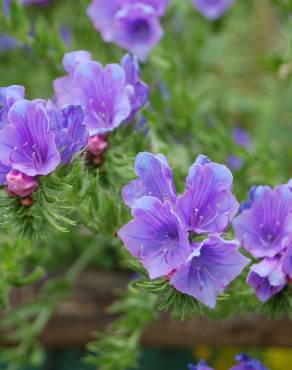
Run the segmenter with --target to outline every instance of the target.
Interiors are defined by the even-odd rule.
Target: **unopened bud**
[[[35,178],[27,175],[17,170],[11,170],[7,175],[6,177],[7,181],[7,189],[9,193],[8,194],[10,195],[15,194],[22,198],[26,197],[34,192],[38,187],[38,183]]]
[[[108,145],[107,137],[104,135],[97,135],[90,137],[88,140],[88,151],[93,154],[93,155],[98,156],[102,155],[105,151],[107,149]]]

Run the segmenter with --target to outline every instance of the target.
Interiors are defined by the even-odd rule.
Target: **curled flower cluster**
[[[262,364],[259,360],[248,357],[246,354],[238,354],[236,357],[237,364],[230,368],[230,370],[270,370]],[[196,365],[190,364],[188,368],[190,370],[215,370],[212,368],[210,368],[204,360],[202,360]]]
[[[141,81],[139,65],[136,58],[130,55],[124,55],[121,64],[110,64],[104,67],[97,62],[92,61],[90,53],[82,51],[65,54],[63,63],[68,75],[54,81],[54,85],[56,97],[55,102],[38,99],[31,101],[25,99],[25,87],[15,85],[0,88],[0,185],[6,185],[9,196],[27,197],[38,188],[38,177],[47,175],[54,171],[60,164],[66,164],[70,163],[74,154],[79,153],[86,145],[95,159],[95,163],[100,164],[103,152],[107,149],[108,144],[106,135],[123,123],[128,123],[132,121],[142,106],[147,103],[149,90],[147,85]]]
[[[234,220],[233,225],[237,239],[240,240],[244,248],[251,253],[253,257],[261,259],[259,263],[253,265],[247,279],[248,284],[254,288],[260,301],[265,301],[275,294],[281,291],[292,278],[292,192],[288,184],[277,186],[273,189],[267,186],[252,187],[249,195],[249,199],[241,206],[241,212]]]
[[[200,154],[190,169],[186,184],[186,191],[181,195],[177,195],[174,184],[172,172],[165,157],[161,154],[156,155],[144,152],[137,155],[135,167],[136,173],[139,178],[132,181],[123,190],[123,197],[125,204],[131,208],[133,219],[120,230],[118,234],[131,254],[139,260],[147,270],[151,279],[166,277],[171,285],[181,292],[194,297],[210,307],[215,308],[217,297],[235,277],[237,277],[250,260],[238,252],[238,242],[223,239],[221,234],[228,226],[238,209],[239,205],[232,193],[233,178],[231,173],[226,166],[210,162],[207,157]]]
[[[10,196],[18,196],[24,199],[38,188],[38,177],[47,175],[54,171],[61,163],[69,163],[75,153],[79,152],[87,143],[88,134],[84,121],[84,109],[78,105],[68,105],[61,109],[57,109],[51,102],[39,99],[31,101],[24,99],[24,88],[20,86],[8,86],[0,89],[0,102],[1,106],[0,121],[0,185],[6,185]]]
[[[169,0],[111,0],[110,2],[106,0],[93,0],[91,4],[88,8],[87,12],[92,21],[94,26],[101,34],[104,40],[108,42],[113,42],[138,56],[142,60],[146,58],[149,52],[159,41],[163,35],[163,31],[160,25],[160,17],[164,15],[169,4]]]
[[[221,17],[228,9],[234,2],[236,0],[192,0],[194,5],[202,15],[203,15],[210,20],[215,20]]]
[[[128,123],[134,120],[138,112],[148,102],[149,88],[140,78],[140,68],[136,57],[127,53],[122,59],[121,64],[109,64],[104,67],[98,62],[92,60],[91,53],[82,50],[65,54],[63,61],[63,65],[68,75],[55,80],[53,84],[54,85],[55,97],[57,106],[61,107],[67,104],[79,104],[83,106],[85,110],[85,124],[89,132],[90,140],[89,138],[88,149],[94,156],[94,160],[98,164],[101,159],[102,153],[107,149],[107,135],[118,127],[123,123]]]

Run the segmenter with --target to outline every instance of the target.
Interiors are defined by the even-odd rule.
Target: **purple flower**
[[[111,131],[118,127],[131,113],[131,108],[129,94],[132,89],[126,82],[126,78],[125,73],[122,67],[116,64],[110,64],[104,67],[100,63],[88,60],[89,55],[84,59],[84,55],[79,59],[82,53],[87,52],[79,52],[74,55],[64,56],[64,65],[70,75],[54,81],[54,86],[57,102],[59,106],[66,104],[79,104],[85,107],[85,123],[91,136],[98,134],[103,134]]]
[[[73,73],[76,67],[80,61],[87,60],[91,60],[91,55],[89,52],[81,50],[82,51],[76,51],[70,52],[65,54],[62,61],[64,68],[70,75],[62,77],[54,80],[53,84],[55,93],[56,100],[59,107],[62,107],[67,104],[73,104],[77,103],[78,104],[80,92],[78,88],[73,85]]]
[[[148,87],[140,78],[140,69],[136,58],[127,54],[122,60],[122,66],[115,64],[109,64],[104,67],[97,62],[91,60],[91,54],[82,50],[65,54],[63,61],[64,68],[68,72],[68,76],[59,78],[54,81],[54,87],[57,105],[61,107],[67,104],[79,104],[85,106],[85,123],[89,131],[90,136],[105,134],[115,129],[122,123],[132,121],[135,117],[137,113],[147,101],[149,91]]]
[[[282,260],[282,267],[284,272],[287,276],[290,281],[292,278],[292,239],[290,243],[290,244],[285,252],[284,252]]]
[[[92,57],[91,53],[83,50],[78,50],[80,51],[74,51],[66,53],[63,58],[63,65],[65,70],[69,73],[73,73],[75,69],[75,68],[80,61],[85,61],[92,60]]]
[[[68,28],[68,27],[64,25],[60,27],[59,32],[62,39],[64,43],[68,48],[71,47],[72,43],[72,34],[70,28]]]
[[[87,12],[88,15],[91,19],[95,28],[100,32],[105,42],[106,41],[112,41],[113,39],[114,30],[113,23],[115,18],[115,14],[119,11],[123,0],[110,0],[112,1],[104,0],[93,0],[90,6],[88,7]]]
[[[38,184],[37,180],[33,177],[27,175],[17,170],[11,170],[7,175],[7,187],[8,191],[21,197],[25,197],[31,194],[38,188]]]
[[[256,293],[258,297],[261,302],[265,302],[267,300],[273,295],[279,292],[283,289],[286,284],[286,276],[282,268],[282,262],[280,258],[276,257],[271,259],[267,258],[264,259],[259,263],[252,266],[251,267],[249,274],[247,278],[247,282],[250,286],[254,288]]]
[[[140,260],[143,265],[147,270],[151,279],[164,276],[170,273],[186,259],[190,253],[191,249],[188,239],[188,233],[183,227],[180,221],[168,203],[163,203],[157,198],[144,196],[137,202],[132,210],[132,215],[134,219],[121,229],[118,234],[132,255]]]
[[[9,123],[0,131],[0,161],[5,165],[13,169],[18,170],[29,176],[46,175],[53,171],[59,164],[61,160],[55,141],[55,134],[51,132],[48,117],[42,103],[38,101],[32,101],[22,100],[16,102],[10,109],[8,113],[8,119]]]
[[[152,48],[158,43],[162,36],[163,32],[159,22],[159,17],[164,14],[168,5],[169,1],[149,0],[114,0],[110,2],[102,0],[94,0],[88,8],[87,13],[91,19],[95,28],[101,33],[104,40],[108,42],[114,42],[118,45],[134,53],[141,59],[145,59]]]
[[[130,97],[131,109],[131,113],[127,120],[129,122],[133,121],[133,120],[140,109],[148,102],[149,94],[149,87],[141,79],[140,69],[137,57],[130,54],[126,54],[122,59],[121,64],[125,72],[126,76],[126,82],[133,87],[133,91]]]
[[[6,16],[8,16],[10,11],[12,0],[2,0],[3,15],[4,14]]]
[[[233,3],[236,0],[193,0],[194,5],[200,13],[210,20],[215,20],[221,17],[228,9]]]
[[[163,35],[163,31],[160,25],[159,19],[154,9],[147,5],[140,3],[125,6],[115,14],[115,32],[113,38],[115,43],[119,46],[137,55],[141,60],[145,60],[148,54],[159,42]]]
[[[9,172],[11,169],[11,167],[9,166],[4,165],[1,161],[0,163],[0,185],[5,185],[7,183],[7,179],[6,177]]]
[[[7,34],[1,34],[0,37],[0,53],[6,52],[6,51],[18,48],[20,44],[14,37]]]
[[[248,197],[249,198],[240,204],[239,213],[241,213],[245,210],[250,209],[255,199],[257,191],[261,188],[260,187],[254,186],[252,186],[249,191]]]
[[[101,134],[109,132],[116,128],[129,116],[131,109],[129,98],[129,90],[126,83],[124,70],[118,64],[110,64],[103,68],[101,64],[91,61],[81,61],[77,66],[74,72],[74,85],[79,87],[80,91],[76,94],[80,96],[80,101],[85,107],[86,117],[85,122],[91,135]]]
[[[227,164],[232,170],[236,171],[242,168],[243,164],[244,164],[244,160],[241,158],[235,155],[229,155],[227,159]]]
[[[240,354],[236,356],[236,361],[237,359],[238,364],[232,367],[230,370],[270,370],[262,364],[259,360],[250,358],[246,355],[244,354]]]
[[[292,190],[292,179],[290,179],[287,184],[287,185],[291,192]]]
[[[252,195],[253,199],[250,205],[250,208],[246,209],[234,219],[233,224],[236,237],[242,243],[243,247],[255,257],[273,257],[287,248],[289,242],[292,236],[292,194],[287,185],[281,185],[272,189],[267,186],[261,186],[253,189]]]
[[[197,365],[189,364],[188,367],[189,370],[215,370],[212,368],[208,367],[207,363],[203,360],[200,360],[200,361]]]
[[[154,155],[150,153],[144,152],[137,155],[135,163],[135,170],[136,174],[139,178],[132,181],[123,189],[123,199],[126,205],[133,207],[140,198],[144,196],[150,196],[158,198],[162,203],[166,200],[172,204],[174,204],[177,198],[172,172],[164,155],[160,154]]]
[[[207,157],[200,155],[190,169],[187,181],[187,189],[183,195],[178,197],[175,190],[172,172],[165,157],[161,154],[145,153],[137,154],[135,166],[136,173],[139,178],[132,181],[123,189],[123,200],[131,208],[134,219],[120,230],[119,235],[126,247],[134,257],[138,258],[147,270],[151,279],[169,275],[170,283],[178,290],[194,297],[210,307],[215,307],[217,297],[236,276],[237,277],[250,260],[238,253],[238,241],[226,241],[216,234],[224,230],[237,210],[238,204],[231,192],[232,184],[232,174],[225,166],[210,162]],[[214,233],[198,244],[194,239],[199,233]]]
[[[24,99],[25,89],[23,86],[15,85],[10,85],[12,86],[4,87],[0,87],[0,129],[4,127],[7,123],[7,120],[8,112],[11,107],[16,101]]]
[[[235,143],[236,144],[244,148],[249,149],[252,147],[250,135],[243,129],[239,126],[236,126],[233,131],[233,139]]]
[[[223,165],[209,162],[204,156],[199,156],[194,164],[189,171],[186,190],[183,195],[179,197],[176,206],[176,210],[180,217],[186,228],[197,233],[222,232],[228,225],[238,210],[239,205],[232,193],[232,188],[233,178],[231,173],[227,167]]]
[[[80,106],[69,105],[64,107],[61,111],[51,108],[51,114],[50,127],[52,131],[56,133],[55,141],[58,149],[60,153],[62,162],[65,163],[70,163],[74,154],[79,152],[86,146],[88,138],[88,132],[84,123],[84,118],[85,116],[83,108]]]
[[[227,241],[216,235],[211,235],[201,243],[196,243],[192,245],[193,251],[189,256],[185,263],[181,265],[173,275],[170,282],[175,288],[183,293],[190,295],[212,308],[215,308],[217,296],[222,293],[229,283],[240,274],[244,267],[249,263],[249,259],[239,253],[238,248],[238,242],[235,240],[231,241]]]

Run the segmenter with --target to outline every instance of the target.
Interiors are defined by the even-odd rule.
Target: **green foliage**
[[[11,287],[15,287],[20,288],[31,284],[44,276],[45,271],[41,265],[37,266],[26,271],[22,266],[28,262],[28,261],[34,253],[35,245],[27,241],[23,240],[14,241],[12,240],[1,240],[0,259],[0,308],[9,308],[8,294]]]
[[[73,188],[68,184],[63,182],[56,172],[49,176],[41,178],[39,188],[32,196],[33,205],[29,206],[23,205],[21,199],[17,197],[12,199],[8,197],[5,190],[0,190],[0,219],[3,227],[18,238],[42,239],[52,232],[63,232],[68,231],[66,227],[75,225],[75,222],[65,215],[72,212],[72,206],[66,202],[67,195]]]
[[[1,351],[0,364],[9,364],[7,370],[17,370],[26,365],[36,366],[41,364],[43,360],[44,350],[38,340],[39,335],[56,309],[59,302],[68,296],[72,291],[73,286],[82,271],[90,264],[96,253],[101,242],[103,242],[102,237],[98,236],[83,251],[72,265],[68,269],[64,275],[48,278],[42,284],[40,292],[33,296],[30,295],[25,303],[16,308],[10,309],[1,324],[1,330],[7,332],[6,339],[7,343],[15,346]],[[30,274],[30,281],[26,278],[19,280],[22,285],[32,282],[33,278],[36,278],[37,272]]]
[[[291,285],[287,285],[284,289],[272,297],[264,304],[259,307],[259,312],[265,315],[266,315],[271,318],[275,319],[279,319],[285,317],[292,317],[292,290]]]
[[[98,338],[97,342],[90,343],[88,347],[89,353],[85,359],[86,363],[97,367],[101,370],[125,370],[136,364],[139,354],[139,340],[143,330],[147,323],[155,320],[156,316],[154,308],[155,306],[155,297],[145,291],[143,293],[135,287],[135,283],[130,283],[127,292],[110,308],[109,313],[117,315],[123,315],[108,327],[105,334],[95,334]]]
[[[4,325],[11,333],[6,339],[19,342],[18,346],[3,352],[11,370],[19,369],[22,365],[42,363],[43,350],[36,338],[54,311],[58,302],[70,293],[73,284],[82,270],[88,266],[108,269],[129,266],[129,259],[115,233],[130,219],[129,211],[121,202],[121,188],[135,176],[133,166],[136,154],[140,151],[162,152],[168,156],[174,171],[178,190],[182,192],[188,168],[199,152],[208,155],[212,160],[224,163],[231,154],[242,159],[242,166],[234,172],[234,191],[240,200],[245,199],[250,186],[254,184],[274,185],[286,182],[291,175],[292,153],[291,149],[292,39],[289,0],[256,0],[236,1],[223,18],[215,22],[206,21],[192,6],[191,1],[173,0],[169,10],[163,21],[165,36],[142,67],[142,77],[151,87],[150,105],[143,112],[149,123],[149,134],[136,130],[134,124],[120,128],[110,135],[108,149],[100,167],[88,162],[85,154],[68,166],[61,167],[53,174],[40,180],[40,188],[33,196],[34,202],[31,207],[24,207],[19,200],[8,198],[4,190],[0,190],[0,221],[1,225],[0,266],[0,307],[9,307],[8,295],[11,288],[20,288],[39,280],[45,272],[59,275],[58,279],[49,278],[43,285],[38,299],[5,313]],[[20,48],[0,54],[1,85],[22,84],[26,86],[28,98],[47,98],[52,96],[52,80],[64,74],[61,62],[66,46],[60,36],[61,26],[68,26],[72,33],[72,50],[84,49],[92,52],[94,58],[104,63],[118,62],[124,52],[112,44],[105,44],[84,12],[90,0],[66,0],[62,0],[47,8],[23,7],[20,1],[14,1],[10,15],[7,19],[0,12],[0,33],[14,36],[20,44]],[[150,281],[141,266],[135,264],[133,268],[141,274],[113,309],[112,313],[122,315],[99,340],[90,345],[88,361],[103,370],[124,370],[137,360],[139,338],[144,326],[156,317],[155,311],[167,311],[180,319],[203,314],[216,319],[255,311],[274,317],[291,314],[291,290],[290,286],[263,305],[259,304],[253,290],[245,284],[246,272],[239,277],[219,299],[215,311],[210,310],[194,299],[179,293],[164,278]],[[238,123],[252,135],[252,149],[243,148],[234,143],[232,131]]]
[[[104,154],[104,163],[98,166],[85,160],[76,163],[75,167],[68,173],[68,178],[64,181],[73,184],[74,190],[70,199],[72,205],[74,203],[78,217],[82,223],[94,233],[101,233],[110,238],[114,238],[121,225],[125,223],[129,217],[127,209],[121,201],[121,195],[122,189],[135,175],[133,170],[134,160],[137,152],[142,151],[145,147],[148,141],[140,131],[135,131],[133,125],[129,125],[120,128],[117,132],[113,133],[110,138],[108,151]]]
[[[136,282],[136,286],[142,290],[146,290],[156,296],[156,309],[159,311],[169,311],[174,318],[182,320],[198,315],[206,315],[214,319],[222,319],[235,314],[243,314],[249,312],[258,306],[258,302],[250,287],[245,284],[246,273],[244,273],[234,281],[230,285],[226,291],[222,295],[218,297],[216,308],[213,310],[209,308],[194,298],[185,294],[179,292],[174,287],[170,285],[168,280],[164,278],[149,280],[148,275],[146,271],[141,264],[133,261],[132,266],[142,277]]]
[[[181,293],[172,286],[169,283],[166,279],[161,278],[153,281],[148,281],[148,280],[137,283],[137,286],[143,289],[149,290],[152,293],[158,296],[156,308],[160,311],[170,311],[173,317],[183,320],[191,317],[198,314],[202,314],[206,310],[201,303],[192,297]]]

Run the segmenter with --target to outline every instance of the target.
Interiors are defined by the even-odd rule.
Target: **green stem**
[[[90,263],[96,254],[98,249],[100,248],[101,244],[105,242],[105,238],[100,235],[97,235],[94,239],[92,243],[88,246],[86,248],[84,251],[77,260],[70,268],[66,274],[66,278],[67,278],[69,282],[73,284],[80,274]]]

